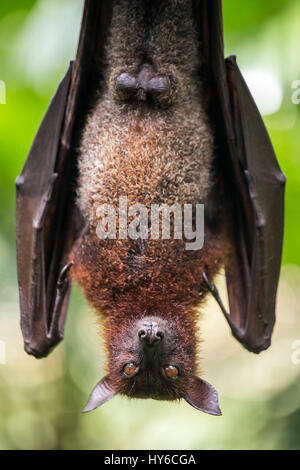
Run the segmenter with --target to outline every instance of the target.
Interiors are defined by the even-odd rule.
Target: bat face
[[[157,317],[144,317],[134,323],[132,327],[125,327],[115,339],[111,337],[109,350],[111,376],[115,379],[121,392],[131,397],[142,398],[167,399],[171,400],[181,397],[182,384],[185,374],[193,371],[195,358],[192,349],[188,344],[193,344],[192,338],[185,346],[180,342],[181,338],[176,329],[176,325],[164,319]],[[119,338],[123,335],[123,340]]]
[[[132,326],[120,325],[120,329],[115,336],[112,336],[108,344],[109,356],[109,373],[97,385],[93,391],[84,412],[90,411],[104,403],[118,393],[133,398],[150,398],[158,400],[177,400],[183,398],[190,404],[197,409],[213,415],[220,415],[217,393],[212,386],[193,374],[195,367],[195,351],[189,345],[195,344],[196,339],[191,337],[194,331],[190,328],[190,336],[184,344],[181,340],[183,333],[179,323],[174,322],[155,316],[147,316],[135,322]]]

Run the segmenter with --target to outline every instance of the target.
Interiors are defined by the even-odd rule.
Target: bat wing
[[[60,139],[70,83],[72,68],[72,64],[60,85],[51,102],[35,138],[21,174],[16,180],[17,194],[16,224],[17,240],[17,257],[21,315],[21,327],[23,334],[26,351],[38,357],[46,355],[50,349],[62,339],[65,318],[70,290],[70,284],[66,276],[67,272],[65,251],[66,247],[65,238],[67,230],[66,223],[57,207],[57,199],[62,196],[60,189],[62,184],[66,184],[66,175],[61,172],[64,162],[59,160]]]
[[[219,159],[225,187],[225,195],[229,202],[226,214],[227,222],[227,232],[232,254],[225,265],[230,312],[230,316],[225,310],[213,285],[211,289],[219,302],[234,335],[247,349],[257,353],[269,347],[275,319],[275,311],[276,295],[280,271],[283,237],[284,215],[284,197],[285,177],[281,171],[266,129],[261,116],[233,56],[224,60],[222,9],[220,0],[203,3],[203,13],[207,23],[203,44],[207,60],[210,65],[210,78],[217,96],[215,104],[215,113],[214,120],[217,132],[217,145],[219,149]]]
[[[272,332],[275,320],[275,312],[276,294],[280,271],[283,237],[284,215],[284,197],[285,177],[280,169],[267,132],[259,112],[237,65],[234,57],[230,57],[226,61],[228,85],[231,101],[232,120],[235,134],[235,148],[232,156],[244,179],[248,198],[244,201],[242,197],[239,201],[239,209],[232,214],[231,237],[234,261],[226,266],[226,274],[231,318],[236,319],[234,323],[236,329],[235,333],[238,339],[249,349],[257,352],[267,348],[270,344]],[[238,191],[235,197],[239,197]],[[249,213],[248,217],[243,215]]]
[[[68,274],[70,268],[69,255],[74,242],[81,232],[84,222],[75,204],[76,182],[77,171],[76,150],[83,121],[93,98],[90,91],[101,76],[102,60],[107,29],[111,18],[111,2],[86,0],[84,10],[76,59],[67,72],[51,102],[35,138],[21,174],[16,180],[17,194],[16,222],[17,244],[17,257],[21,318],[21,325],[26,351],[37,357],[47,356],[52,349],[63,337],[64,328],[71,286]]]

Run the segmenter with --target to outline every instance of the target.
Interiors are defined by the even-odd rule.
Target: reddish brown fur
[[[74,264],[72,271],[75,278],[84,288],[87,298],[91,304],[105,316],[114,312],[122,316],[133,310],[136,317],[158,311],[162,314],[174,313],[173,304],[183,305],[189,308],[199,306],[202,298],[207,291],[207,287],[201,275],[204,269],[211,280],[216,275],[222,265],[224,248],[220,236],[211,236],[206,240],[202,250],[194,251],[185,250],[183,241],[175,240],[142,241],[124,240],[99,240],[96,235],[88,231],[82,238],[75,251]]]
[[[204,249],[197,251],[186,251],[183,247],[183,242],[177,240],[149,241],[145,244],[130,240],[101,240],[87,232],[78,245],[74,259],[73,276],[83,287],[88,300],[102,316],[103,320],[105,342],[107,346],[108,358],[107,371],[113,375],[115,387],[124,392],[124,383],[119,373],[119,364],[131,361],[125,348],[124,357],[118,357],[116,345],[122,344],[128,335],[128,331],[136,320],[151,315],[158,316],[171,322],[178,334],[178,351],[175,360],[184,365],[186,371],[195,374],[197,370],[196,360],[198,334],[196,325],[198,314],[197,309],[204,301],[208,287],[202,279],[203,269],[212,280],[222,265],[224,249],[220,235],[210,235],[205,239]],[[188,354],[180,345],[187,344],[189,348]]]

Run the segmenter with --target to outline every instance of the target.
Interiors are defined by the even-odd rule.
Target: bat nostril
[[[138,335],[141,340],[143,340],[146,336],[146,331],[144,329],[140,329],[142,330],[139,330]]]
[[[160,332],[159,330],[156,334],[156,336],[158,340],[162,340],[164,337],[164,332],[160,330]]]

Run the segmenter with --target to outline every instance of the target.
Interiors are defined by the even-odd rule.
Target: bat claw
[[[57,282],[57,287],[61,287],[65,282],[67,277],[67,275],[69,271],[73,265],[73,262],[71,262],[64,266],[59,276],[59,278]]]

